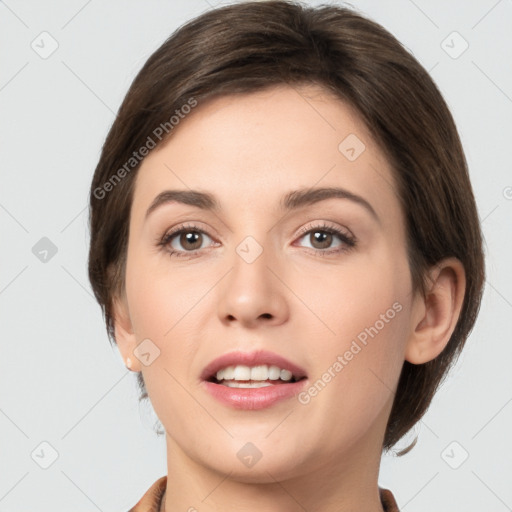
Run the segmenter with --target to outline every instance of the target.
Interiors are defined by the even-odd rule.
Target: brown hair
[[[446,257],[454,256],[462,262],[466,273],[466,291],[460,316],[448,344],[438,357],[420,366],[404,361],[382,448],[387,451],[418,422],[427,410],[436,391],[460,353],[472,329],[480,307],[484,278],[484,259],[481,230],[464,154],[454,121],[440,92],[427,72],[396,38],[378,24],[346,7],[327,5],[313,7],[285,0],[243,2],[211,10],[181,26],[151,55],[134,80],[107,135],[93,179],[90,194],[90,230],[89,277],[96,297],[103,310],[110,341],[114,340],[112,299],[123,291],[130,213],[136,172],[140,166],[139,148],[162,145],[172,133],[171,117],[183,117],[184,106],[218,96],[252,92],[274,85],[319,85],[356,109],[392,165],[402,208],[406,218],[407,252],[414,290],[425,294],[428,269]],[[147,398],[144,381],[139,372],[140,399]],[[398,455],[411,449],[415,442]]]

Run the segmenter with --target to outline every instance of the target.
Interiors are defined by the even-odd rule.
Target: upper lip
[[[201,380],[207,380],[215,376],[218,371],[229,366],[243,365],[250,366],[263,365],[274,366],[291,371],[294,378],[298,380],[306,376],[305,370],[283,357],[275,353],[264,350],[259,350],[251,352],[235,351],[227,353],[211,361],[202,371],[201,376]]]

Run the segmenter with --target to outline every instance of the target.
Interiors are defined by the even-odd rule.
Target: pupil
[[[185,234],[184,235],[184,236],[186,243],[194,245],[195,244],[193,243],[197,244],[197,240],[194,242],[194,237],[199,237],[200,234],[196,232],[189,232]],[[193,245],[192,249],[196,249],[198,247],[194,246]],[[199,248],[201,244],[199,238]]]
[[[322,248],[328,247],[330,244],[330,237],[332,237],[332,234],[318,231],[313,233],[313,234],[316,239],[318,234],[318,238],[323,239],[321,238],[325,239],[323,241],[321,240],[319,241]]]

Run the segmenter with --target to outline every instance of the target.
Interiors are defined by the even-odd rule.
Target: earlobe
[[[405,360],[413,364],[422,364],[432,360],[440,354],[448,343],[457,323],[462,307],[466,285],[465,271],[461,261],[452,257],[443,260],[434,266],[430,272],[430,285],[425,298],[418,294],[413,305],[411,332],[406,347]]]
[[[113,312],[114,334],[116,342],[126,367],[130,370],[136,372],[140,372],[140,362],[133,352],[136,347],[136,338],[133,329],[126,299],[125,297],[117,297],[113,299]]]

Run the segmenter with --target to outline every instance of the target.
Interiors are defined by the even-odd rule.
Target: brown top
[[[164,476],[155,481],[135,506],[127,512],[161,512],[162,501],[166,487],[167,480],[167,476]],[[380,499],[385,512],[400,512],[396,503],[394,496],[390,490],[381,488],[379,486]]]

